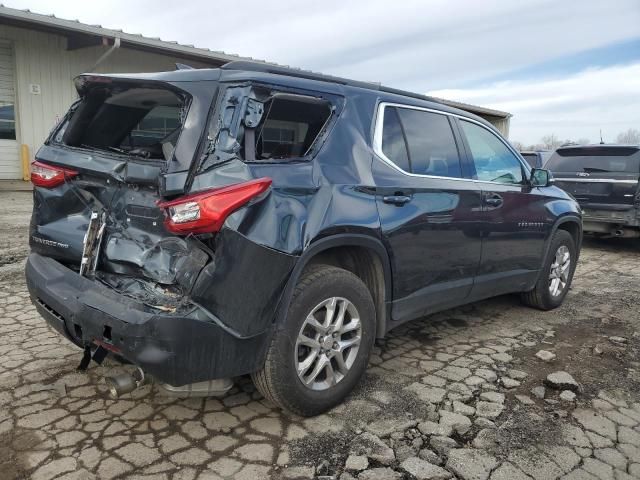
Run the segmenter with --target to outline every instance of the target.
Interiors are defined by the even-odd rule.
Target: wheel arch
[[[561,229],[566,231],[576,240],[576,263],[579,257],[583,234],[581,218],[576,215],[569,214],[558,218],[552,227],[544,248],[543,262],[546,262],[548,257],[552,239],[557,230]],[[539,277],[535,278],[537,283]]]
[[[579,218],[572,216],[566,216],[559,219],[554,226],[553,233],[560,229],[565,230],[573,237],[575,241],[576,248],[579,252],[581,246],[583,234],[582,229],[582,223]]]
[[[353,273],[363,281],[371,293],[376,309],[376,337],[380,338],[387,332],[392,288],[391,266],[387,251],[381,241],[374,237],[362,234],[338,234],[323,238],[311,244],[303,253],[298,260],[283,291],[275,319],[278,324],[282,324],[286,316],[295,286],[305,268],[313,264],[326,264],[343,268]]]

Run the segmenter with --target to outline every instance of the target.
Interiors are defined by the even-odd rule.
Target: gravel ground
[[[415,321],[391,332],[376,348],[366,378],[345,403],[324,415],[306,419],[284,414],[259,396],[247,378],[238,378],[234,389],[223,398],[177,400],[161,396],[149,385],[118,401],[109,400],[102,377],[118,368],[112,361],[77,374],[80,351],[47,328],[28,300],[22,269],[30,207],[30,192],[0,193],[0,478],[5,479],[200,479],[325,478],[370,480],[419,479],[509,480],[530,479],[640,479],[640,242],[587,240],[567,303],[556,311],[544,313],[523,307],[515,296],[505,296]],[[537,358],[540,351],[548,352],[549,360]]]

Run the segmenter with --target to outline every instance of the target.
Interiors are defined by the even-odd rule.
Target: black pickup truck
[[[620,145],[599,145],[561,147],[557,149],[544,166],[554,173],[556,185],[574,196],[583,210],[583,228],[585,232],[621,237],[636,238],[640,237],[640,146]]]

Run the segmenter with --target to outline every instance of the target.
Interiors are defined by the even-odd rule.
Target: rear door
[[[393,296],[392,318],[397,322],[415,318],[432,311],[463,303],[471,289],[480,258],[481,242],[478,219],[481,207],[481,194],[478,184],[466,179],[461,161],[462,147],[452,127],[452,119],[441,112],[384,103],[379,109],[375,137],[375,149],[380,159],[374,159],[373,170],[383,239],[390,253],[393,273]]]
[[[483,210],[482,215],[482,255],[472,294],[473,298],[483,298],[523,289],[536,275],[541,266],[545,239],[551,227],[551,216],[546,215],[546,197],[537,189],[530,186],[525,175],[525,167],[515,154],[500,137],[482,124],[459,118],[459,125],[465,141],[473,177],[481,190]]]
[[[638,193],[638,180],[640,173],[640,151],[639,147],[605,146],[574,147],[558,149],[549,160],[546,167],[553,172],[557,186],[572,194],[585,209],[604,210],[627,210],[633,207]]]

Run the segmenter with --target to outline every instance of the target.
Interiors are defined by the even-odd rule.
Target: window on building
[[[181,106],[157,106],[150,110],[138,124],[134,128],[126,139],[124,143],[133,146],[147,146],[158,142],[181,127],[180,115],[181,111]]]
[[[288,94],[276,94],[265,103],[263,120],[256,130],[256,150],[255,154],[257,160],[283,159],[301,157],[306,155],[330,118],[332,111],[331,104],[325,100],[308,96]]]
[[[522,164],[518,159],[497,136],[488,130],[474,123],[466,121],[460,121],[462,128],[467,140],[478,180],[489,181],[503,183],[522,183],[524,178]]]
[[[11,140],[16,140],[15,116],[14,105],[2,102],[0,102],[0,139]]]
[[[386,157],[404,170],[414,174],[440,176],[458,178],[462,176],[459,153],[451,126],[446,115],[405,108],[385,107],[382,137],[382,150]]]

